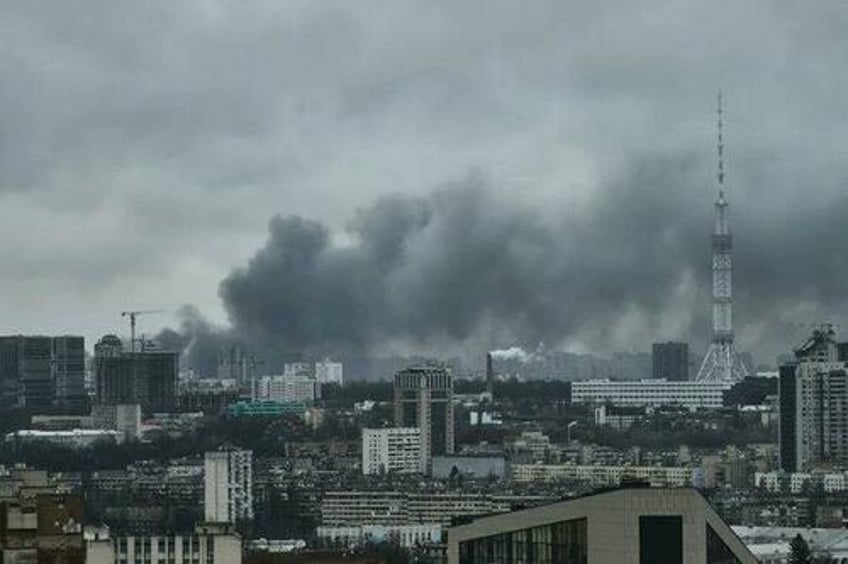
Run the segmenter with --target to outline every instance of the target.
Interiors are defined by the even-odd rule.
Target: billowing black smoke
[[[245,266],[234,271],[220,283],[220,293],[233,328],[221,337],[246,343],[263,354],[284,357],[364,355],[398,350],[480,354],[485,350],[518,345],[533,350],[539,343],[596,350],[648,350],[653,340],[690,339],[695,353],[709,335],[710,249],[714,192],[704,164],[690,157],[644,159],[584,202],[552,201],[545,208],[522,203],[515,194],[499,195],[497,182],[472,178],[438,190],[426,197],[398,196],[384,197],[356,213],[342,238],[320,223],[295,216],[276,216],[270,222],[268,241]],[[741,348],[771,354],[788,349],[799,333],[794,322],[839,319],[846,302],[845,222],[848,217],[848,198],[798,201],[799,209],[773,210],[765,217],[749,200],[731,197],[736,245],[736,326]],[[216,333],[195,319],[184,328],[213,350]]]
[[[566,207],[543,211],[497,195],[492,186],[476,177],[437,191],[428,197],[395,196],[384,198],[357,213],[342,244],[334,241],[328,227],[299,217],[276,217],[271,220],[269,240],[245,268],[236,270],[221,283],[220,293],[236,331],[248,340],[291,350],[321,354],[349,350],[374,350],[390,342],[437,348],[450,343],[468,343],[488,347],[517,344],[533,347],[541,341],[557,344],[572,338],[624,340],[621,318],[628,312],[648,322],[662,316],[689,316],[692,312],[665,311],[668,299],[693,277],[683,275],[705,259],[708,222],[692,220],[708,218],[709,209],[685,214],[684,196],[657,188],[687,176],[688,162],[658,164],[637,169],[631,181],[645,184],[642,191],[623,190],[581,209]]]

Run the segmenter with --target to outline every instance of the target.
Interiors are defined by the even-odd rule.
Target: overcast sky
[[[536,341],[583,350],[648,350],[653,339],[687,339],[700,351],[708,334],[709,236],[715,188],[715,93],[725,91],[728,186],[736,244],[736,324],[739,346],[767,356],[788,349],[803,333],[798,324],[844,319],[848,277],[846,148],[848,140],[848,9],[843,2],[600,2],[464,0],[406,1],[47,1],[0,2],[0,241],[0,331],[85,334],[88,338],[125,330],[120,310],[195,306],[213,323],[309,346],[345,345],[442,347],[447,342],[503,347]],[[368,271],[383,256],[368,245],[384,235],[363,232],[362,218],[403,213],[414,223],[418,209],[424,218],[371,287],[388,292],[363,328],[349,319],[342,329],[306,325],[338,297],[315,290],[303,312],[287,301],[275,318],[275,285],[251,281],[262,273],[284,277],[292,272],[288,262],[264,269],[262,253],[296,246],[293,215],[320,232],[321,273],[343,279],[351,271]],[[470,263],[479,268],[461,275],[510,281],[463,287],[452,297],[453,278],[441,274],[439,291],[398,295],[397,286],[423,283],[420,277]],[[339,298],[358,317],[377,296]],[[170,314],[141,320],[149,334],[177,320]],[[474,225],[496,225],[495,231],[469,234],[459,227],[470,216]],[[483,296],[469,311],[455,308],[467,296]],[[500,264],[496,245],[513,246]],[[432,318],[442,307],[456,319]],[[513,279],[513,268],[533,282]]]

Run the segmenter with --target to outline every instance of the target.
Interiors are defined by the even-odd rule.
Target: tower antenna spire
[[[718,150],[718,186],[719,192],[724,192],[724,138],[722,134],[723,119],[721,104],[721,89],[718,92],[718,108],[717,112],[718,116],[718,144],[716,147]]]
[[[722,93],[720,89],[717,96],[717,144],[718,168],[717,177],[720,195],[723,195],[724,175],[725,177],[724,164],[724,153],[723,130],[723,122]]]
[[[729,228],[728,208],[729,204],[724,195],[724,182],[725,178],[724,161],[723,118],[722,94],[719,90],[717,100],[717,166],[718,198],[715,204],[715,225],[711,241],[713,254],[712,267],[713,280],[712,297],[712,339],[696,379],[702,382],[731,382],[740,380],[746,376],[747,370],[734,348],[734,337],[732,321],[732,259],[733,237]]]

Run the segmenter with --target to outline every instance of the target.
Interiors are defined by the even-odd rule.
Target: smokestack
[[[494,377],[493,360],[492,355],[490,352],[486,354],[486,383],[487,391],[493,402],[494,398],[493,392],[494,384]]]

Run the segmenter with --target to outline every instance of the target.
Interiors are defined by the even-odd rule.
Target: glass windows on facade
[[[740,564],[742,563],[708,523],[706,526],[707,552],[707,564]]]
[[[664,515],[660,516],[639,516],[640,564],[683,564],[683,534],[682,517],[678,515]]]
[[[479,538],[460,543],[460,564],[587,564],[587,525],[586,518],[566,521]]]

